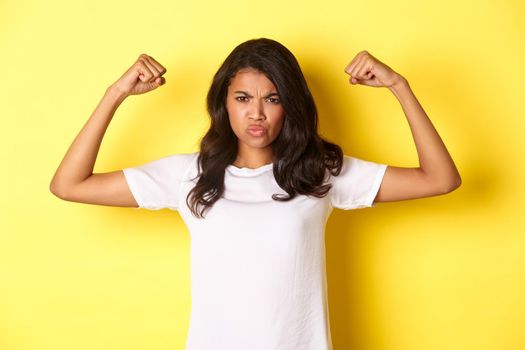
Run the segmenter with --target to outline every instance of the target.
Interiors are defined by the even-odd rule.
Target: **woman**
[[[403,168],[363,160],[343,154],[340,147],[318,136],[316,107],[298,63],[290,51],[274,40],[259,38],[240,43],[228,56],[215,75],[207,97],[207,105],[212,124],[200,143],[200,152],[170,155],[139,166],[102,174],[92,174],[93,167],[103,135],[115,111],[126,97],[150,91],[165,83],[165,68],[150,56],[143,54],[122,77],[109,87],[92,115],[71,146],[57,170],[50,186],[52,193],[65,200],[94,204],[154,209],[168,208],[179,211],[191,235],[191,270],[192,308],[186,349],[218,349],[331,349],[325,268],[324,233],[325,224],[333,208],[348,209],[371,207],[374,203],[419,198],[449,193],[461,184],[460,176],[441,139],[412,92],[406,79],[366,51],[359,52],[345,69],[351,83],[388,88],[398,99],[408,120],[417,149],[420,165],[416,168]]]

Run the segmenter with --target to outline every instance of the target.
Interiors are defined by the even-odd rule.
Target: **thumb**
[[[350,83],[355,85],[356,84],[360,83],[360,80],[354,77],[350,77],[349,81]]]
[[[152,90],[164,84],[165,83],[165,79],[162,77],[157,77],[155,80],[150,82],[146,83],[148,86],[148,90]]]
[[[356,84],[371,86],[375,86],[372,84],[373,80],[374,79],[361,79],[353,77],[350,78],[350,83],[355,85]]]
[[[154,82],[155,86],[157,86],[164,85],[166,81],[164,77],[160,76],[162,77],[158,77]]]

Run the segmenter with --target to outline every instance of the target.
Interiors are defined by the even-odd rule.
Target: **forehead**
[[[271,81],[264,73],[253,68],[244,68],[237,71],[230,81],[230,88],[238,87],[251,88],[249,87],[258,88],[271,89],[275,89],[274,85]]]

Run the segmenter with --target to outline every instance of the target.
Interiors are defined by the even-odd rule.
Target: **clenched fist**
[[[165,83],[165,78],[161,76],[168,70],[150,56],[142,53],[137,60],[113,85],[120,91],[126,95],[142,94],[150,91]]]
[[[345,72],[350,75],[349,82],[352,84],[359,84],[376,87],[391,87],[395,84],[403,79],[403,77],[394,71],[388,66],[380,61],[365,50],[363,50],[357,54],[345,68]]]

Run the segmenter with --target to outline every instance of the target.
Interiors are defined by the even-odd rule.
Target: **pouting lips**
[[[248,133],[253,136],[262,136],[266,131],[266,129],[262,127],[249,127],[247,130]]]

